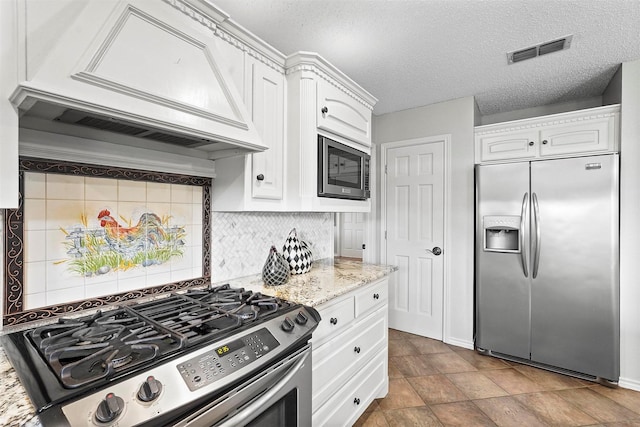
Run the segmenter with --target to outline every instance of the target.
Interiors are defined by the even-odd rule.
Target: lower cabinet
[[[312,342],[313,353],[312,384],[313,426],[351,426],[374,400],[386,396],[388,389],[388,279],[384,278],[364,287],[316,307],[322,317],[322,321],[314,334]]]

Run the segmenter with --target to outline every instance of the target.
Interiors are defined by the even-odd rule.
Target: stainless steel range
[[[283,425],[290,426],[309,425],[311,421],[311,353],[309,339],[321,318],[315,309],[276,298],[224,285],[174,294],[147,302],[127,305],[75,319],[61,319],[56,323],[0,337],[7,355],[39,413],[43,425],[99,426],[170,425],[182,426],[243,425],[262,426]]]

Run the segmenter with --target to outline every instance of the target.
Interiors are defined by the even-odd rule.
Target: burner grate
[[[207,304],[184,295],[173,294],[163,300],[158,300],[136,305],[135,311],[145,317],[186,338],[188,346],[201,342],[225,331],[241,326],[243,319],[239,316],[222,310],[214,305]]]
[[[123,371],[130,370],[159,356],[176,351],[184,346],[184,338],[166,329],[153,324],[125,307],[106,313],[99,311],[92,316],[78,319],[61,319],[58,323],[37,328],[29,332],[29,336],[65,387],[75,388]]]

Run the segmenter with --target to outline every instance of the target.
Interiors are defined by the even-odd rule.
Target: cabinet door
[[[536,131],[521,131],[517,132],[507,132],[496,135],[495,134],[487,135],[476,135],[476,140],[479,145],[481,162],[499,160],[535,158],[537,154],[538,137]]]
[[[540,149],[541,156],[550,156],[570,154],[611,151],[615,150],[615,116],[606,117],[588,120],[578,124],[574,123],[568,123],[564,125],[559,125],[541,130],[540,135],[541,144]]]
[[[382,352],[386,353],[387,339],[387,320],[386,309],[381,309],[357,324],[355,328],[351,328],[347,331],[324,345],[318,347],[314,346],[312,379],[313,389],[313,407],[316,409],[337,392],[348,379],[357,373],[368,360],[374,355]]]
[[[380,353],[366,365],[338,392],[312,415],[312,426],[352,426],[373,400],[380,395],[384,395],[388,386],[388,377],[387,356],[386,352]]]
[[[333,85],[323,80],[319,80],[317,84],[317,126],[318,128],[327,130],[362,144],[368,147],[371,146],[371,110]]]
[[[284,169],[283,164],[284,114],[284,76],[280,73],[257,61],[252,61],[250,65],[252,78],[251,87],[252,118],[258,132],[261,136],[264,144],[269,147],[266,151],[252,154],[251,180],[252,198],[275,199],[283,199],[283,178]]]

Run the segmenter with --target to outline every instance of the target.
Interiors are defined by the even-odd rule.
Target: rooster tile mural
[[[202,272],[202,188],[197,186],[41,173],[26,172],[24,183],[25,223],[25,281],[28,285],[25,294],[25,308],[29,309],[68,301],[94,297],[198,277]]]

